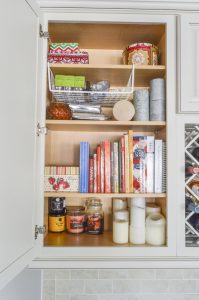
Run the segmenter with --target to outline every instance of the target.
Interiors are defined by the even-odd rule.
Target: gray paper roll
[[[146,89],[142,89],[134,91],[133,100],[133,102],[135,110],[135,114],[133,120],[138,121],[148,121],[149,119],[149,91]]]
[[[165,121],[166,119],[166,104],[165,85],[165,80],[161,78],[157,78],[150,81],[150,120],[153,121]]]
[[[150,98],[153,100],[157,100],[162,99],[160,100],[165,100],[166,96],[165,98],[165,80],[161,78],[157,78],[150,81]]]

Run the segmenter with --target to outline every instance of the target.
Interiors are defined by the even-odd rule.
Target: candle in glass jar
[[[123,244],[128,243],[129,229],[129,215],[127,210],[122,210],[120,211],[116,211],[114,212],[113,227],[113,242],[119,244]]]
[[[151,245],[158,246],[164,245],[165,244],[166,236],[166,221],[164,217],[164,216],[159,213],[153,213],[149,215],[146,220],[146,242]]]

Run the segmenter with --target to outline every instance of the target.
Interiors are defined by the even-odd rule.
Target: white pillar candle
[[[164,217],[164,216],[159,213],[155,213],[149,215],[146,220],[146,242],[151,245],[160,246],[165,244],[166,240],[166,221]]]
[[[113,242],[119,244],[123,244],[128,243],[128,237],[129,223],[124,221],[119,221],[121,222],[115,221],[113,221]]]
[[[129,218],[127,209],[122,211],[116,211],[114,212],[113,227],[113,242],[119,244],[123,244],[128,243],[129,231]]]
[[[127,200],[125,199],[114,198],[113,201],[113,211],[122,210],[126,210],[127,208]]]
[[[145,244],[145,227],[137,228],[136,227],[130,226],[129,231],[129,237],[130,243],[135,244]]]
[[[146,216],[147,218],[149,214],[154,213],[161,213],[161,208],[157,205],[154,203],[147,203],[146,206]]]
[[[137,228],[145,228],[145,198],[141,198],[135,197],[137,198],[132,198],[130,204],[130,225]]]

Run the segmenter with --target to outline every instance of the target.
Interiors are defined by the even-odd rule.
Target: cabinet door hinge
[[[36,225],[35,228],[35,241],[37,238],[39,233],[40,234],[45,234],[46,232],[46,226],[45,225],[41,226]]]
[[[46,135],[48,130],[46,129],[48,128],[40,126],[40,123],[38,123],[37,126],[37,136],[40,136],[40,134],[45,134]]]
[[[47,32],[43,31],[42,26],[40,23],[39,30],[39,36],[42,38],[49,39],[50,35],[49,36],[49,32]]]

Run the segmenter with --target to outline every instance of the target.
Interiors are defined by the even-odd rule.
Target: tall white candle
[[[113,242],[116,243],[121,244],[128,243],[128,239],[129,223],[126,221],[113,221]]]
[[[155,213],[149,215],[146,220],[146,242],[151,245],[160,246],[165,244],[166,240],[166,221],[164,217],[164,216],[159,213]]]
[[[138,228],[131,226],[130,225],[129,231],[130,229],[129,236],[130,243],[135,244],[145,244],[145,227]]]
[[[119,211],[115,211],[113,217],[113,242],[116,243],[121,244],[128,243],[129,231],[129,215],[127,210],[123,210]]]

